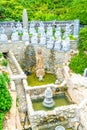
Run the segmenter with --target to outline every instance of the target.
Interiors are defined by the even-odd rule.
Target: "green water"
[[[71,104],[68,99],[64,94],[60,95],[61,94],[57,95],[57,96],[53,98],[55,103],[55,106],[51,108],[47,108],[43,106],[42,101],[43,103],[43,99],[38,100],[34,100],[32,101],[33,107],[35,111],[42,110],[49,111],[47,110],[52,110],[56,107],[64,106],[67,105]]]

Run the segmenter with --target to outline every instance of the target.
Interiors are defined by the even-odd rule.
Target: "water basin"
[[[35,111],[42,110],[49,111],[47,110],[52,110],[57,107],[69,105],[72,103],[70,101],[65,94],[58,94],[57,96],[53,97],[54,103],[55,101],[55,106],[51,107],[53,108],[48,108],[44,106],[43,105],[42,103],[44,99],[42,99],[32,100],[33,107]]]

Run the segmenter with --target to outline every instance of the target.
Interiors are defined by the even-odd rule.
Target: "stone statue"
[[[45,91],[44,98],[45,96],[43,103],[44,106],[50,108],[54,106],[55,104],[54,99],[53,101],[53,96],[52,91],[50,87],[48,87]]]
[[[38,48],[38,51],[36,57],[36,76],[40,79],[38,80],[42,80],[45,73],[44,70],[44,62],[41,48]]]

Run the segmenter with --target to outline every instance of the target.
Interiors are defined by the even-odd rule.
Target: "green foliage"
[[[8,60],[4,58],[3,54],[2,53],[1,51],[0,54],[0,59],[1,57],[0,61],[0,65],[5,66],[9,65],[8,64]]]
[[[80,51],[87,51],[87,27],[81,29],[79,34],[80,40],[78,46]]]
[[[3,66],[7,66],[8,64],[8,60],[6,59],[2,59],[1,64]]]
[[[69,35],[70,40],[75,40],[77,39],[72,36],[74,35]]]
[[[35,73],[33,73],[29,76],[28,77],[27,79],[29,86],[36,86],[43,85],[47,84],[54,83],[56,79],[56,76],[52,74],[46,73],[45,76],[44,76],[42,81],[38,81],[40,80],[37,78]]]
[[[0,21],[14,20],[19,21],[19,20],[22,21],[22,14],[24,7],[27,10],[28,16],[29,21],[34,20],[50,21],[51,20],[65,20],[76,19],[80,19],[81,23],[83,24],[87,24],[87,7],[86,9],[87,4],[87,0],[20,0],[22,1],[16,0],[9,0],[11,1],[5,0],[1,0],[0,3]]]
[[[0,51],[0,58],[4,57],[3,56],[3,55]]]
[[[82,52],[79,53],[79,54],[73,57],[72,57],[71,61],[69,65],[72,70],[76,73],[84,74],[83,73],[85,68],[87,68],[87,55]]]
[[[64,15],[61,16],[61,19],[69,20],[72,19],[70,20],[76,19],[80,19],[81,24],[87,24],[87,16],[86,18],[87,14],[87,9],[86,4],[87,6],[87,0],[80,0],[76,1],[78,0],[73,0],[72,2],[72,6],[69,7],[65,9],[65,11]]]
[[[9,92],[7,88],[7,83],[9,82],[8,78],[9,77],[5,75],[7,74],[2,74],[4,73],[0,74],[0,111],[5,112],[9,111],[10,107],[11,109],[12,99]]]
[[[84,28],[83,28],[80,30],[79,37],[78,50],[79,48],[79,54],[73,57],[72,57],[71,61],[69,65],[72,70],[76,73],[84,74],[83,73],[85,68],[87,68],[87,54],[84,52],[87,52],[87,27],[86,27]]]
[[[4,113],[0,112],[0,130],[2,130],[2,124],[4,117]]]
[[[11,107],[12,101],[12,99],[9,92],[7,88],[7,84],[11,81],[10,80],[8,76],[5,72],[1,73],[0,74],[0,130],[2,130],[2,126],[5,113],[8,112]],[[0,59],[0,64],[4,66],[7,66],[8,63],[7,58],[6,60],[1,52],[0,51],[0,55],[1,61]]]

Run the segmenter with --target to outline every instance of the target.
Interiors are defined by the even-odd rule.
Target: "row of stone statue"
[[[29,27],[29,31],[28,28],[22,27],[22,25],[19,21],[14,27],[13,23],[11,26],[11,41],[12,43],[16,43],[20,41],[20,37],[23,42],[28,42],[34,45],[45,46],[50,49],[65,51],[68,51],[70,48],[70,41],[69,36],[71,33],[71,25],[67,24],[65,27],[65,32],[60,31],[62,30],[60,26],[56,25],[54,29],[50,24],[46,27],[45,26],[43,23],[44,22],[40,22],[38,27],[36,29],[35,22],[31,22]],[[1,25],[0,30],[0,43],[6,43],[8,42],[8,38],[6,34],[5,35],[5,30]]]
[[[25,42],[27,41],[28,42],[34,45],[41,46],[45,46],[49,49],[51,49],[63,51],[69,51],[70,49],[70,41],[69,37],[66,37],[66,38],[62,40],[60,36],[58,39],[56,39],[55,41],[53,37],[50,37],[46,39],[47,38],[43,36],[38,39],[39,38],[35,36],[31,37],[30,41],[29,39],[29,36],[27,32],[26,32],[24,33],[23,33],[22,37],[22,41]],[[16,32],[12,34],[11,39],[12,43],[16,43],[19,42],[19,37],[18,32]],[[0,43],[7,43],[8,42],[8,38],[7,38],[6,34],[1,34],[0,37]]]

